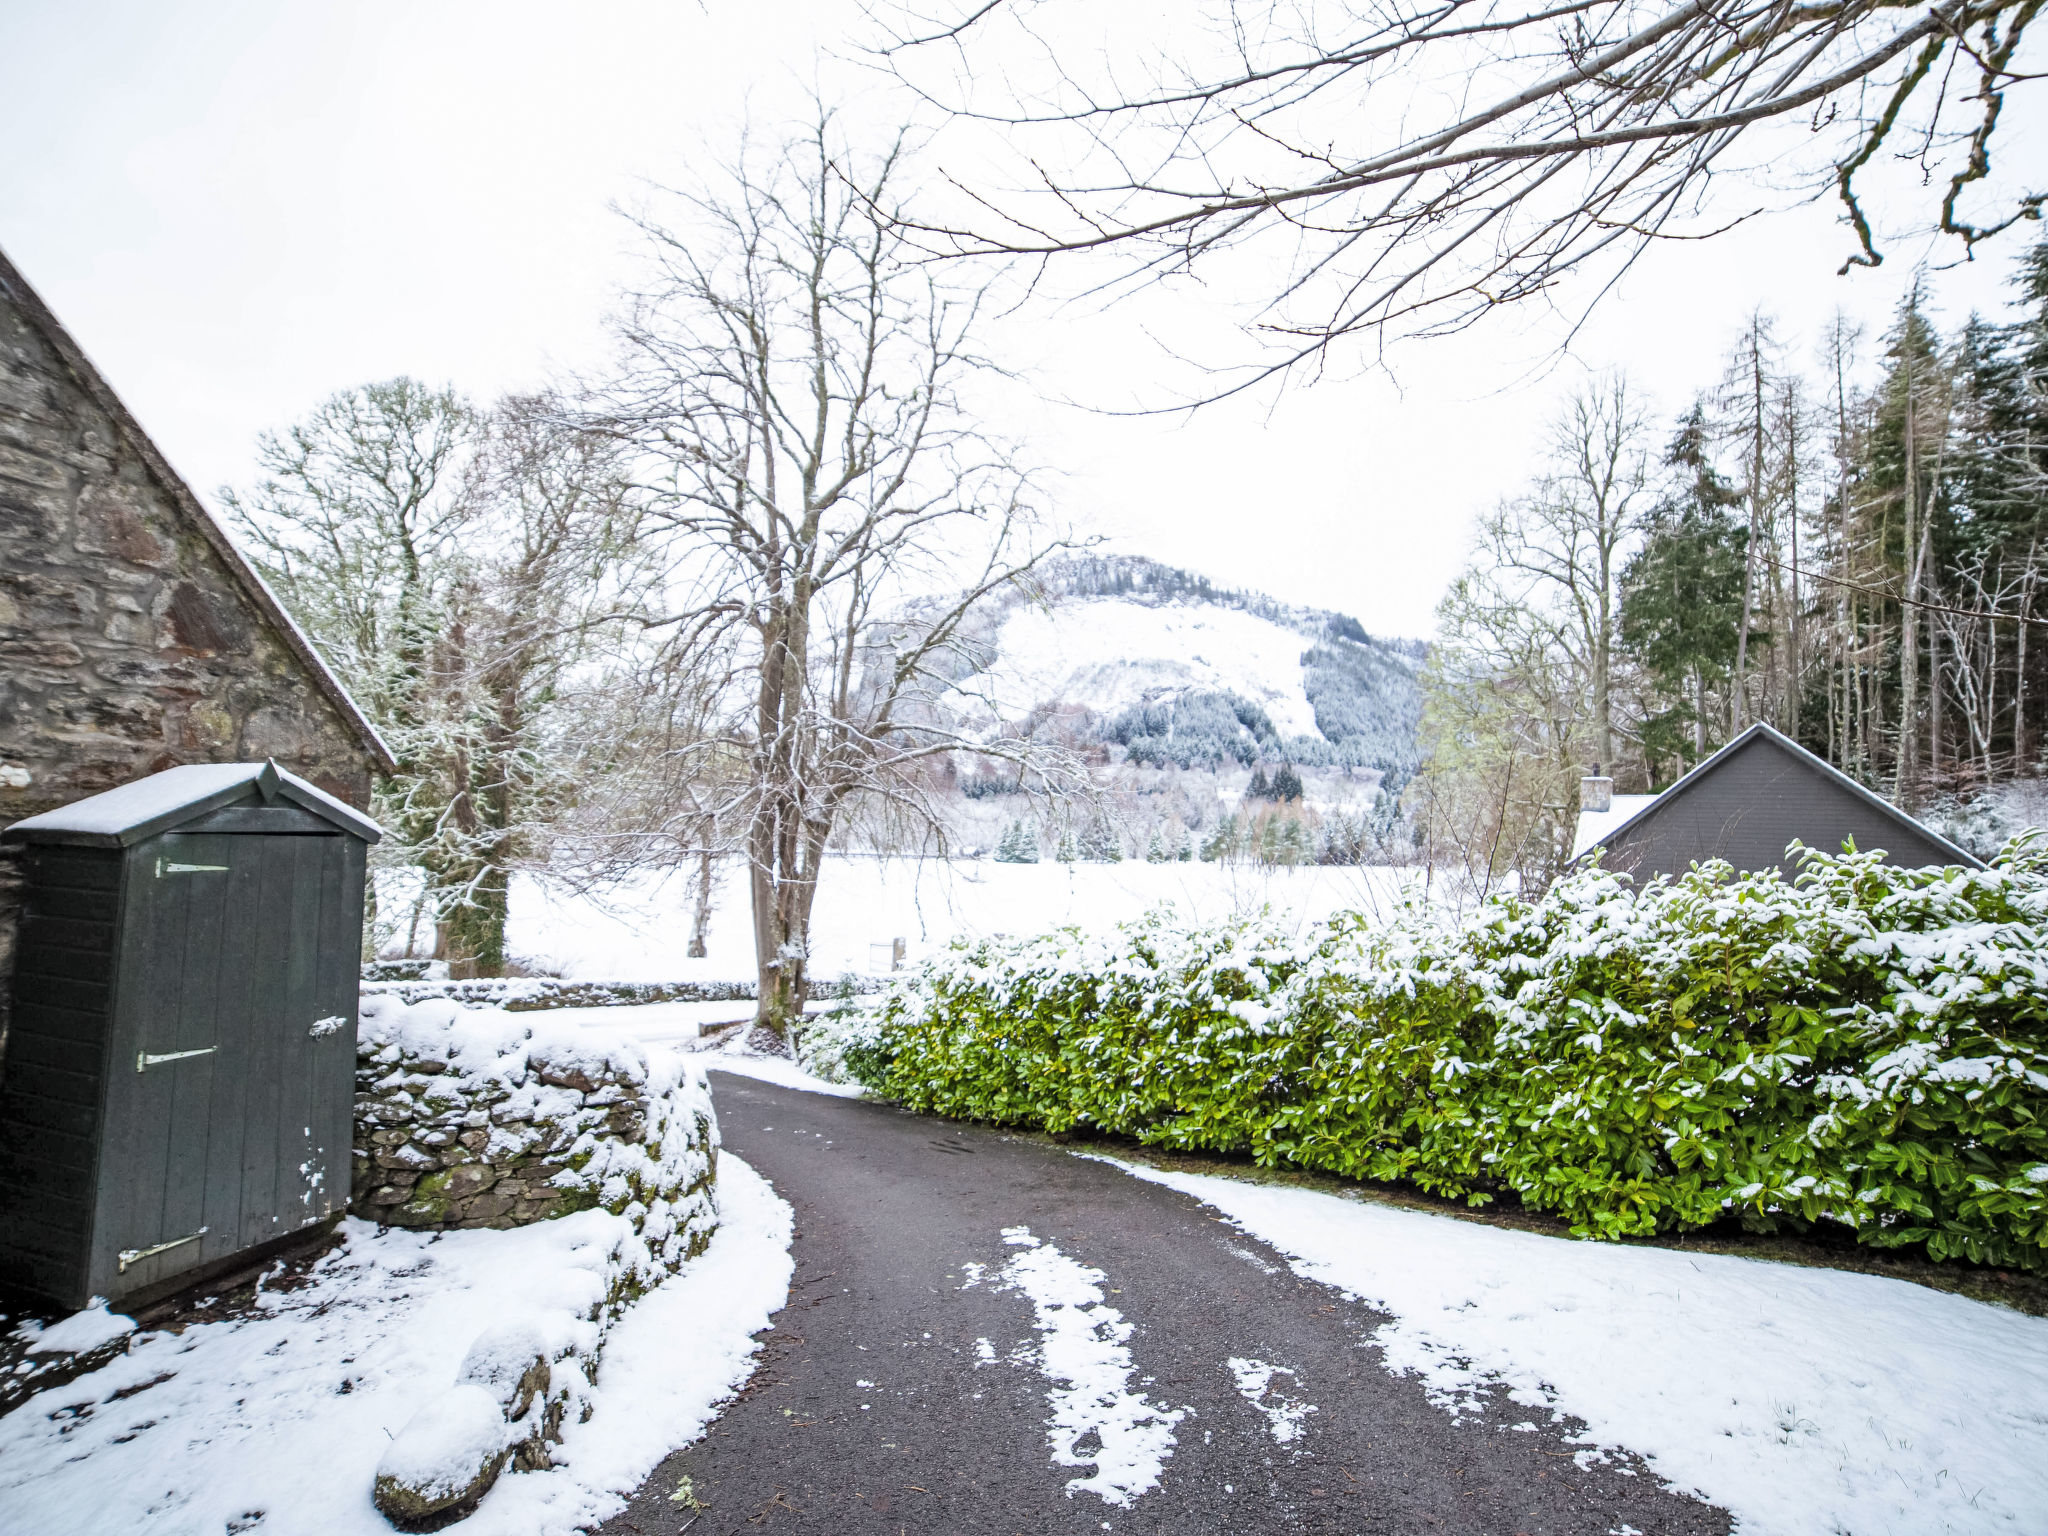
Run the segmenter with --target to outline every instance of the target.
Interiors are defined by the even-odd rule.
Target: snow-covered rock
[[[474,1506],[497,1480],[508,1454],[507,1427],[500,1406],[488,1390],[475,1384],[460,1384],[431,1399],[398,1434],[378,1466],[373,1496],[378,1509],[402,1527],[419,1525]]]

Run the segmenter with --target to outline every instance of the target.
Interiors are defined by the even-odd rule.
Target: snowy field
[[[1290,1257],[1296,1270],[1394,1315],[1375,1337],[1389,1368],[1421,1375],[1434,1401],[1453,1414],[1496,1383],[1535,1415],[1584,1423],[1584,1461],[1617,1446],[1641,1455],[1667,1483],[1730,1510],[1739,1536],[2035,1536],[2048,1530],[2048,1321],[1886,1278],[1723,1256],[1552,1238],[1299,1190],[1117,1164],[1133,1174],[1193,1195]]]
[[[959,936],[1038,933],[1069,923],[1097,930],[1168,903],[1194,922],[1214,922],[1267,904],[1307,924],[1338,910],[1388,911],[1414,872],[1375,867],[1307,866],[1293,869],[1209,863],[1004,864],[989,860],[951,862],[848,856],[827,859],[814,911],[812,977],[823,985],[842,975],[887,971],[892,940],[902,938],[913,963]],[[687,959],[695,883],[684,875],[638,882],[596,894],[575,893],[532,877],[519,877],[513,888],[509,949],[523,961],[577,980],[752,980],[755,968],[750,915],[740,867],[732,862],[720,873],[705,960]]]
[[[566,1296],[588,1305],[613,1217],[591,1210],[518,1230],[422,1234],[346,1221],[341,1245],[318,1263],[305,1287],[261,1295],[255,1316],[139,1335],[127,1356],[40,1396],[0,1422],[0,1532],[7,1536],[116,1531],[159,1536],[391,1536],[369,1497],[379,1460],[416,1411],[450,1384],[479,1328]],[[745,1163],[727,1154],[720,1162],[721,1225],[707,1252],[628,1309],[610,1332],[588,1422],[567,1424],[553,1470],[505,1475],[461,1529],[468,1536],[564,1536],[609,1517],[670,1449],[696,1437],[751,1370],[755,1334],[782,1303],[790,1274],[791,1210]]]

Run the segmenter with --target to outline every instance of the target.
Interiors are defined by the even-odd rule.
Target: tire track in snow
[[[1192,1410],[1162,1406],[1129,1389],[1134,1366],[1127,1342],[1133,1330],[1118,1310],[1105,1305],[1102,1270],[1085,1266],[1021,1226],[1003,1229],[1005,1243],[1021,1249],[995,1276],[995,1288],[1020,1292],[1031,1301],[1041,1339],[1036,1362],[1054,1386],[1046,1395],[1052,1411],[1046,1422],[1053,1463],[1068,1467],[1094,1467],[1094,1475],[1069,1479],[1067,1493],[1085,1490],[1118,1507],[1128,1507],[1159,1483],[1177,1440],[1173,1429]],[[1091,1435],[1097,1443],[1092,1454],[1081,1447]]]

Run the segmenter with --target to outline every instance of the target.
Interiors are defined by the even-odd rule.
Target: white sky
[[[555,4],[450,0],[279,6],[246,0],[0,0],[0,240],[199,492],[248,478],[256,431],[287,422],[336,389],[405,372],[488,396],[603,360],[602,316],[630,255],[628,231],[609,207],[716,154],[744,115],[768,123],[794,110],[814,76],[881,127],[897,115],[885,88],[827,57],[863,24],[856,0]],[[1668,416],[1714,378],[1732,334],[1759,303],[1807,350],[1838,303],[1880,331],[1919,251],[1896,243],[1879,272],[1834,276],[1849,243],[1826,206],[1755,221],[1723,239],[1653,253],[1559,359],[1562,322],[1537,314],[1396,354],[1393,377],[1352,367],[1277,400],[1239,401],[1183,421],[1112,418],[1058,406],[1013,405],[1038,461],[1057,469],[1066,510],[1134,550],[1285,598],[1343,609],[1381,633],[1428,634],[1435,602],[1464,555],[1472,516],[1521,483],[1557,396],[1589,370],[1624,364]],[[1075,307],[1016,317],[993,340],[1053,399],[1168,399],[1191,384],[1147,341],[1134,311]],[[2012,165],[2048,164],[2040,89],[2009,97],[2003,152]],[[1937,279],[1945,318],[2001,301],[2003,254]],[[1217,319],[1199,296],[1147,303],[1144,325],[1202,335]]]

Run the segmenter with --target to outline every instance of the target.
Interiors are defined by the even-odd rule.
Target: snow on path
[[[859,1084],[834,1083],[809,1073],[791,1060],[731,1052],[707,1052],[696,1058],[704,1070],[730,1072],[783,1087],[847,1098],[864,1098],[868,1091]]]
[[[746,1048],[743,1036],[735,1036],[719,1045],[698,1049],[699,1013],[710,1022],[729,1022],[737,1009],[747,1020],[752,1018],[752,1002],[734,1004],[664,1003],[547,1010],[547,1019],[616,1034],[645,1044],[678,1046],[687,1051],[699,1070],[725,1071],[789,1088],[847,1098],[867,1097],[867,1090],[859,1084],[835,1083],[809,1073],[791,1059],[755,1054]]]
[[[1126,1343],[1133,1329],[1117,1310],[1104,1305],[1103,1271],[1082,1265],[1022,1226],[1003,1229],[1005,1243],[1022,1249],[996,1275],[994,1288],[1018,1290],[1032,1302],[1041,1341],[1037,1362],[1054,1386],[1049,1393],[1048,1439],[1056,1466],[1096,1468],[1092,1476],[1069,1479],[1066,1492],[1090,1491],[1114,1506],[1127,1507],[1158,1483],[1177,1440],[1172,1431],[1189,1410],[1163,1407],[1128,1388],[1134,1365]],[[976,1341],[983,1362],[994,1357],[985,1339]],[[1091,1434],[1098,1442],[1092,1454],[1078,1448]],[[979,1266],[968,1266],[969,1286],[979,1283]]]
[[[0,1421],[0,1536],[49,1536],[68,1531],[147,1531],[153,1536],[215,1536],[243,1529],[255,1536],[391,1536],[369,1498],[374,1471],[393,1434],[451,1382],[469,1344],[488,1323],[550,1304],[588,1305],[601,1287],[602,1256],[621,1219],[595,1209],[517,1230],[419,1234],[346,1221],[343,1244],[314,1267],[310,1285],[263,1297],[259,1316],[139,1335],[129,1353],[100,1370],[42,1394]],[[616,1511],[666,1452],[695,1437],[751,1369],[754,1339],[788,1291],[792,1211],[749,1166],[728,1152],[720,1158],[721,1225],[706,1253],[629,1309],[609,1335],[589,1422],[568,1425],[552,1471],[505,1475],[461,1529],[468,1536],[562,1536]]]
[[[1394,1315],[1374,1336],[1391,1368],[1420,1375],[1437,1403],[1458,1413],[1496,1382],[1517,1402],[1584,1421],[1588,1446],[1621,1446],[1644,1457],[1664,1479],[1731,1511],[1742,1536],[1814,1536],[1818,1533],[2032,1536],[2048,1528],[2048,1322],[1892,1279],[1740,1258],[1551,1238],[1293,1189],[1116,1164],[1134,1176],[1191,1194],[1293,1259],[1296,1271]]]
[[[1295,1370],[1252,1359],[1232,1357],[1226,1363],[1244,1400],[1267,1419],[1270,1434],[1277,1444],[1286,1446],[1303,1437],[1307,1415],[1318,1412],[1317,1406],[1289,1396],[1272,1387],[1275,1376],[1296,1377]]]

